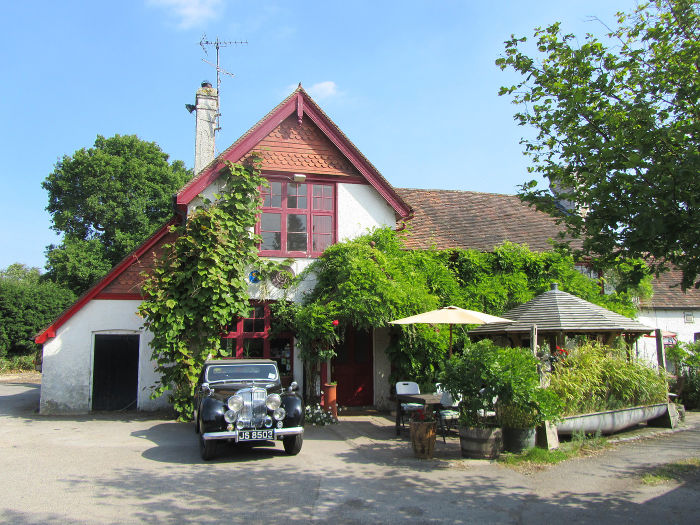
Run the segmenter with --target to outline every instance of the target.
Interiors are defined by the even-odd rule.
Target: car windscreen
[[[277,367],[273,364],[238,364],[214,365],[207,368],[206,379],[208,382],[221,381],[233,381],[256,380],[274,381],[278,379]]]

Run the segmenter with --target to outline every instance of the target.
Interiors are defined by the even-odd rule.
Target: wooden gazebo
[[[468,334],[474,341],[486,338],[494,339],[503,344],[506,339],[510,346],[532,346],[532,334],[536,333],[538,345],[547,342],[552,352],[558,345],[563,347],[566,336],[583,335],[601,340],[605,345],[615,337],[623,335],[630,345],[637,337],[654,331],[655,329],[560,290],[557,284],[553,283],[550,290],[539,295],[530,301],[504,313],[503,317],[514,320],[510,323],[495,323],[483,325],[469,331]]]

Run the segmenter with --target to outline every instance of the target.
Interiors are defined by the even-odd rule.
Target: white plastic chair
[[[459,417],[459,411],[454,409],[455,404],[452,395],[446,391],[442,391],[441,400],[442,409],[439,411],[440,423],[443,432],[443,441],[446,442],[446,434],[448,430],[450,430],[452,424],[458,421]]]
[[[404,381],[396,383],[396,395],[407,394],[420,394],[420,390],[419,385],[415,382]],[[423,410],[424,405],[419,403],[401,403],[401,414],[400,414],[402,425],[404,425],[404,416],[416,411]]]

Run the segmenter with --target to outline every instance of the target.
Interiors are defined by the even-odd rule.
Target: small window
[[[690,324],[694,323],[694,313],[692,312],[684,312],[684,319],[685,323]]]

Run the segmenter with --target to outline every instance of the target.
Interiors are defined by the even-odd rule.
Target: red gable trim
[[[294,93],[254,126],[236,143],[232,147],[225,151],[177,194],[177,205],[186,205],[217,179],[224,160],[237,162],[252,150],[263,139],[288,117],[296,111],[299,122],[305,113],[326,136],[380,194],[401,218],[407,218],[411,212],[410,206],[402,200],[392,187],[347,138],[306,93],[302,88],[298,88]]]
[[[43,344],[49,339],[55,337],[56,331],[89,302],[94,299],[117,298],[106,294],[101,294],[102,290],[147,252],[161,239],[170,231],[170,227],[177,223],[178,219],[175,217],[170,220],[139,247],[118,264],[101,280],[86,292],[70,307],[61,314],[51,325],[38,335],[35,339],[35,344]],[[143,299],[139,294],[128,294],[129,297],[120,297],[120,299]]]

